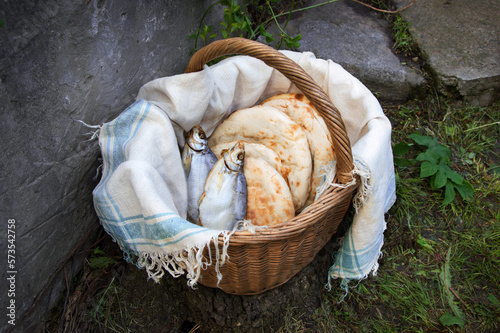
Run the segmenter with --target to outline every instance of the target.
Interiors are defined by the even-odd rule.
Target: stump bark
[[[333,262],[332,255],[338,247],[338,242],[335,236],[317,255],[313,261],[283,285],[257,295],[243,296],[228,294],[218,288],[210,288],[200,285],[196,291],[187,286],[185,278],[180,281],[169,277],[164,283],[163,292],[168,293],[170,284],[182,284],[180,290],[187,309],[187,320],[193,323],[200,323],[200,328],[195,332],[235,332],[270,332],[275,331],[286,324],[286,314],[291,315],[295,314],[310,317],[320,305],[321,296],[325,289],[328,270]]]
[[[340,225],[338,231],[318,253],[313,261],[283,285],[257,295],[232,295],[216,288],[211,288],[198,284],[194,290],[187,285],[187,279],[183,276],[175,278],[167,274],[158,283],[148,280],[146,271],[137,269],[133,264],[128,264],[121,279],[121,291],[119,296],[122,301],[132,308],[141,308],[141,313],[133,320],[138,327],[127,327],[139,332],[195,332],[199,333],[210,332],[275,332],[295,318],[303,318],[313,333],[319,331],[310,318],[321,305],[322,295],[327,292],[324,287],[328,281],[328,271],[333,262],[333,256],[340,246],[340,240],[352,220],[351,209]]]

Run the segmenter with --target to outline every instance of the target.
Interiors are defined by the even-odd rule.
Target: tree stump
[[[325,291],[325,286],[328,280],[328,271],[333,262],[333,256],[339,247],[339,241],[353,218],[346,217],[339,227],[339,230],[325,246],[318,252],[313,261],[283,285],[257,295],[230,295],[219,289],[206,287],[198,283],[195,290],[187,285],[187,279],[183,276],[175,278],[167,274],[161,279],[159,284],[147,279],[147,273],[143,270],[138,270],[134,265],[128,264],[125,273],[121,279],[124,295],[120,296],[124,302],[131,303],[139,301],[144,311],[144,318],[140,319],[138,324],[142,331],[153,332],[195,332],[199,333],[210,332],[273,332],[286,325],[295,316],[309,319],[321,304],[322,295]],[[311,331],[317,331],[316,327],[311,327]]]
[[[285,315],[287,311],[310,317],[320,305],[322,293],[327,282],[328,269],[333,263],[332,255],[338,247],[338,240],[334,237],[316,256],[313,261],[283,285],[257,295],[243,296],[228,294],[218,288],[210,288],[200,285],[194,290],[187,286],[185,277],[181,281],[169,277],[164,283],[163,292],[168,293],[170,283],[182,284],[181,292],[187,308],[187,320],[193,323],[200,323],[200,328],[195,332],[218,332],[222,331],[255,332],[273,332],[285,325]]]

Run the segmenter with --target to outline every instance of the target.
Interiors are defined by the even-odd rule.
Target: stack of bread
[[[244,173],[247,184],[247,212],[246,219],[256,226],[274,226],[292,218],[313,202],[316,196],[316,190],[323,182],[325,169],[335,158],[331,135],[323,119],[304,95],[298,94],[281,94],[272,97],[253,107],[236,111],[219,124],[208,140],[208,145],[219,159],[223,150],[234,146],[237,141],[242,141],[245,145]]]

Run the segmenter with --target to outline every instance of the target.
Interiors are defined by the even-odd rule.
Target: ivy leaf
[[[417,144],[429,147],[429,148],[434,146],[440,143],[435,138],[428,136],[424,136],[417,133],[415,133],[408,136],[417,143]]]
[[[402,156],[408,153],[408,152],[412,146],[412,145],[409,144],[405,142],[400,142],[394,146],[393,149],[393,154],[397,156]]]
[[[394,164],[398,167],[403,168],[415,164],[416,160],[412,159],[407,159],[400,157],[394,157]]]
[[[456,196],[454,185],[449,180],[446,184],[445,191],[445,198],[443,202],[444,205],[450,204],[455,198],[455,194]]]
[[[105,253],[104,251],[99,248],[99,246],[97,246],[94,250],[94,255],[104,255]]]
[[[95,258],[90,258],[88,261],[90,267],[94,269],[98,269],[105,268],[118,262],[114,259],[109,257],[93,257]]]
[[[451,150],[447,147],[443,145],[439,144],[439,145],[432,147],[432,151],[437,157],[446,161],[447,162],[449,162],[449,159],[451,155]]]
[[[298,34],[298,35],[292,38],[290,37],[285,39],[285,43],[288,48],[293,49],[291,48],[296,48],[300,47],[299,39],[300,41],[302,38],[301,34]]]
[[[437,189],[442,187],[446,185],[447,181],[446,170],[448,167],[445,165],[441,164],[438,166],[438,170],[434,179],[434,185]]]
[[[198,33],[193,33],[195,34],[188,35],[188,38],[192,39],[196,39],[198,37]]]
[[[268,33],[265,28],[263,24],[262,24],[259,26],[260,34],[265,37],[267,43],[270,43],[275,40],[274,39],[272,35],[273,34]]]
[[[460,185],[463,183],[464,179],[461,175],[447,167],[446,174],[447,178],[451,180],[453,182],[458,185]]]
[[[424,152],[419,154],[416,159],[419,161],[428,161],[432,163],[433,164],[437,165],[439,160],[438,156],[428,149]]]
[[[429,161],[424,161],[423,163],[422,161],[421,168],[420,177],[423,178],[431,176],[437,173],[438,169],[438,165]]]
[[[417,133],[415,133],[408,136],[415,141],[419,145],[427,146],[428,148],[427,152],[432,152],[435,157],[439,159],[440,158],[449,159],[451,152],[449,148],[441,144],[436,138],[428,136],[423,136]]]
[[[474,190],[473,186],[468,182],[469,181],[463,180],[462,184],[455,184],[454,186],[457,190],[463,199],[469,201],[473,199],[474,194]]]
[[[466,321],[461,318],[455,316],[447,312],[443,315],[441,316],[439,320],[442,325],[446,326],[459,325],[462,329]]]

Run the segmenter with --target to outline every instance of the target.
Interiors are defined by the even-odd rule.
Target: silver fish
[[[182,154],[182,158],[184,170],[186,176],[188,189],[188,219],[196,223],[198,220],[198,208],[199,200],[203,192],[204,185],[210,171],[217,161],[217,158],[207,145],[207,139],[205,133],[200,125],[195,126],[188,132]]]
[[[223,230],[232,230],[237,222],[245,219],[247,210],[247,185],[243,170],[245,152],[244,147],[244,143],[238,142],[232,148],[222,151],[221,157],[217,162],[210,173],[206,181],[203,194],[200,199],[199,210],[199,223],[203,226],[209,228]]]

